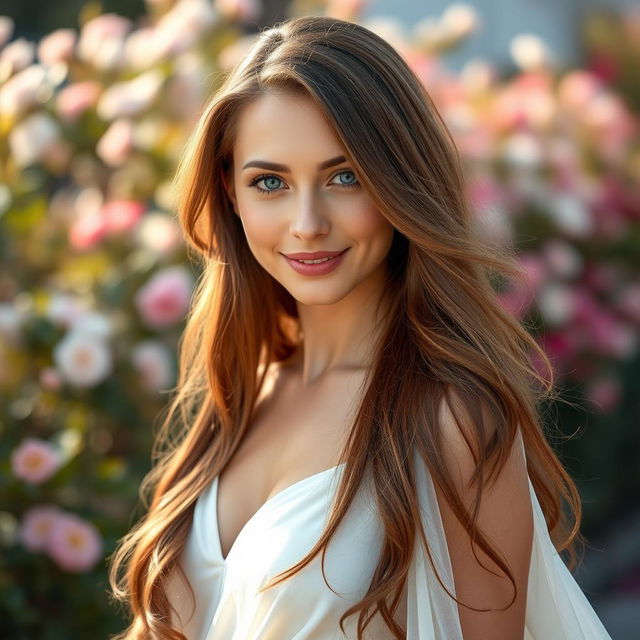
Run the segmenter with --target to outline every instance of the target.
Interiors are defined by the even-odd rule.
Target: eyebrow
[[[242,170],[253,167],[288,173],[292,170],[286,165],[260,160],[253,160],[246,163],[242,168]],[[318,170],[323,170],[331,167],[346,161],[345,156],[341,155],[322,162],[317,166]]]

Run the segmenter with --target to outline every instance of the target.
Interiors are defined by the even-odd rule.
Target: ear
[[[235,192],[235,188],[230,169],[228,173],[221,169],[221,177],[223,184],[225,190],[232,204],[233,209],[235,214],[239,216],[238,212],[237,201]]]

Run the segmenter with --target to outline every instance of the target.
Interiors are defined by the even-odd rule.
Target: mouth
[[[301,255],[299,254],[282,254],[294,271],[304,276],[320,276],[328,274],[336,270],[343,260],[343,256],[349,250],[347,249],[337,252],[323,252],[325,256],[313,259],[303,259],[289,257],[292,255]],[[304,255],[321,255],[321,251],[316,254],[301,254]],[[329,253],[334,255],[325,255]]]
[[[286,254],[282,254],[287,258],[303,264],[319,264],[333,259],[347,251],[348,248],[340,251],[303,252],[301,252]]]

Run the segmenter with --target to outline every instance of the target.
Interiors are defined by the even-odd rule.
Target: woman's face
[[[385,260],[393,239],[393,227],[379,212],[359,182],[344,148],[319,109],[308,96],[289,93],[267,93],[245,107],[240,114],[233,155],[233,173],[228,191],[244,229],[249,247],[258,262],[302,304],[331,304],[340,300],[371,278],[381,281],[385,268]],[[340,256],[317,266],[308,267],[284,256],[301,252],[341,252]]]

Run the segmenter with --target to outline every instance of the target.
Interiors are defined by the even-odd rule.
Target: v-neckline
[[[212,490],[214,498],[213,503],[213,516],[217,549],[217,555],[222,564],[226,564],[233,552],[239,540],[245,531],[260,513],[275,500],[291,490],[311,480],[316,479],[347,464],[343,462],[301,479],[282,489],[268,498],[254,513],[245,523],[238,533],[229,550],[226,557],[223,557],[221,545],[222,546],[219,529],[218,510],[218,494],[219,474],[214,477]]]

